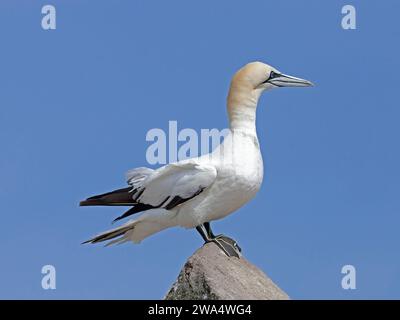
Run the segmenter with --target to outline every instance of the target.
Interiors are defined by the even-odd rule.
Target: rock
[[[218,246],[213,243],[208,243],[198,250],[187,260],[176,281],[166,295],[165,300],[241,300],[285,300],[289,299],[288,295],[278,287],[258,268],[243,258],[227,257]]]

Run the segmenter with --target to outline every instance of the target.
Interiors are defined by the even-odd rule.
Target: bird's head
[[[239,70],[235,75],[232,80],[232,86],[243,86],[249,89],[262,92],[273,88],[282,87],[303,87],[314,86],[310,81],[295,77],[284,74],[279,71],[273,67],[261,62],[251,62],[246,65]]]
[[[283,74],[276,69],[264,63],[258,62],[251,62],[244,66],[236,73],[232,79],[227,101],[228,113],[231,127],[251,128],[254,129],[255,117],[255,112],[259,98],[264,91],[274,88],[285,87],[303,87],[314,86],[311,82],[303,79]]]

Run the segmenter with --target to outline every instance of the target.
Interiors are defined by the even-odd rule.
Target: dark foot
[[[207,222],[202,225],[197,226],[196,228],[206,243],[213,242],[229,257],[233,256],[239,258],[241,257],[241,249],[235,240],[226,236],[221,234],[216,236],[214,235],[208,222]]]
[[[216,238],[220,238],[229,243],[234,247],[241,253],[242,251],[241,247],[240,247],[236,241],[236,240],[233,239],[222,234],[220,234],[215,237]]]
[[[208,242],[214,242],[219,248],[223,250],[228,257],[232,257],[233,256],[239,258],[241,257],[241,249],[235,240],[232,239],[223,235],[219,235],[214,238],[209,240]]]

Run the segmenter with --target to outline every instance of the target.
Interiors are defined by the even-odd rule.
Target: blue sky
[[[249,260],[261,268],[294,299],[321,299],[400,298],[400,258],[398,252],[400,215],[399,188],[400,174],[398,78],[400,72],[399,17],[400,3],[394,0],[376,1],[227,1],[50,1],[57,9],[57,30],[44,31],[41,27],[41,7],[50,2],[2,0],[0,4],[1,65],[0,80],[0,172],[1,230],[0,298],[58,299],[63,298],[158,299],[164,296],[185,261],[203,242],[194,230],[170,229],[147,239],[138,246],[128,244],[116,247],[82,246],[80,242],[110,226],[110,221],[122,211],[117,208],[78,208],[78,202],[87,196],[124,186],[124,172],[133,167],[146,165],[146,133],[153,128],[168,129],[168,121],[177,120],[179,129],[223,128],[227,126],[225,100],[230,78],[245,63],[255,60],[267,62],[283,72],[311,80],[317,85],[311,89],[281,89],[266,93],[261,99],[258,110],[258,132],[264,158],[265,176],[261,191],[253,201],[224,220],[214,223],[214,229],[237,239]],[[351,3],[357,8],[357,30],[341,29],[341,7]],[[57,272],[57,290],[41,289],[41,267],[47,264],[55,265]],[[341,289],[341,266],[353,264],[357,271],[357,290]]]

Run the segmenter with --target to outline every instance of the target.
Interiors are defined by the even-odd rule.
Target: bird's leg
[[[215,238],[215,236],[212,231],[211,229],[210,222],[205,222],[204,225],[205,229],[207,232],[209,237],[211,238]]]
[[[211,241],[211,238],[210,238],[208,233],[207,230],[206,230],[204,225],[203,224],[198,226],[197,225],[196,229],[200,234],[205,242],[206,243]]]
[[[197,230],[200,234],[206,243],[210,242],[214,242],[218,247],[222,249],[227,256],[234,256],[240,258],[241,254],[241,248],[237,245],[236,241],[232,239],[221,234],[216,236],[212,232],[209,221],[205,223],[196,227]]]

